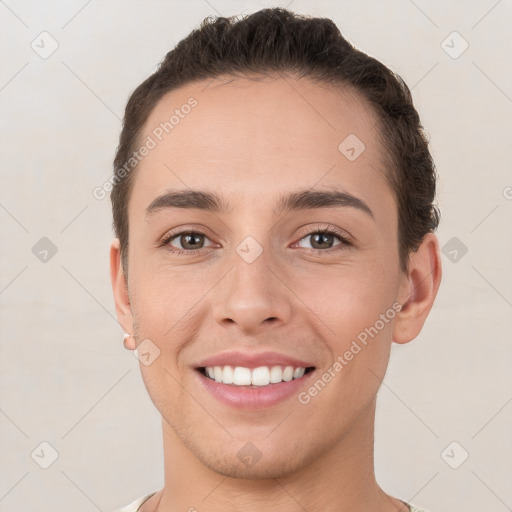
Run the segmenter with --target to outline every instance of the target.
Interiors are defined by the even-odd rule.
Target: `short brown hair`
[[[417,250],[425,234],[437,229],[440,213],[434,203],[436,188],[436,169],[428,147],[428,141],[413,103],[410,91],[403,79],[380,62],[357,49],[345,39],[332,20],[298,15],[280,7],[261,10],[245,17],[208,17],[172,50],[168,52],[156,71],[137,87],[127,102],[121,135],[114,161],[114,183],[111,193],[114,232],[120,241],[123,268],[127,272],[128,234],[128,204],[136,171],[118,174],[140,143],[141,132],[146,121],[159,100],[168,92],[193,81],[218,78],[223,75],[236,76],[289,72],[302,77],[310,77],[321,82],[351,87],[370,103],[379,121],[379,133],[389,169],[386,176],[395,194],[398,211],[398,230],[400,267],[403,272],[407,270],[410,252]]]

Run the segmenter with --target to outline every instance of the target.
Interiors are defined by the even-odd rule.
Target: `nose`
[[[212,296],[215,321],[223,326],[236,325],[244,335],[255,334],[259,331],[284,325],[289,322],[292,312],[292,293],[286,285],[286,278],[279,270],[279,266],[271,262],[268,252],[264,250],[254,261],[246,259],[235,252],[230,261],[230,270],[219,283],[217,293]]]

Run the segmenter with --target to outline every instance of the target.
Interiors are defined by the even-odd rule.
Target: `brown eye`
[[[337,246],[341,249],[345,246],[351,245],[350,241],[340,232],[338,230],[328,229],[323,229],[312,232],[303,237],[300,241],[299,244],[309,238],[312,251],[324,252]],[[334,243],[337,238],[340,243]]]
[[[317,233],[310,235],[312,242],[313,248],[318,249],[327,249],[331,247],[334,242],[334,238],[336,238],[334,235],[326,233]]]
[[[169,247],[172,252],[176,251],[177,252],[191,252],[206,247],[205,242],[206,236],[204,233],[192,231],[184,231],[182,232],[173,234],[166,238],[162,243],[162,245]]]
[[[204,240],[201,244],[201,239],[202,235],[194,233],[188,234],[183,234],[178,237],[184,249],[194,249],[201,248],[204,244]]]

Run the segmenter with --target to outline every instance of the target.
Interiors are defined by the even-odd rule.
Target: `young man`
[[[137,351],[146,388],[162,419],[165,466],[165,487],[128,505],[122,511],[163,512],[216,512],[277,510],[281,512],[403,512],[418,509],[383,492],[374,476],[373,442],[376,396],[388,364],[391,342],[406,343],[417,337],[433,304],[441,279],[440,252],[435,232],[439,215],[434,205],[436,176],[427,142],[407,86],[384,65],[353,48],[330,20],[301,17],[281,9],[265,9],[245,18],[207,20],[169,52],[156,73],[140,85],[129,98],[116,159],[111,198],[116,236],[110,249],[111,277],[118,319],[126,332],[125,348]]]

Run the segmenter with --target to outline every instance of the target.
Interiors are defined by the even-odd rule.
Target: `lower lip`
[[[205,376],[200,371],[196,370],[201,383],[214,397],[224,404],[241,409],[262,409],[270,407],[279,403],[299,393],[300,389],[308,384],[312,375],[315,374],[315,370],[309,372],[299,379],[294,379],[290,381],[258,387],[250,387],[236,386],[220,383]]]

